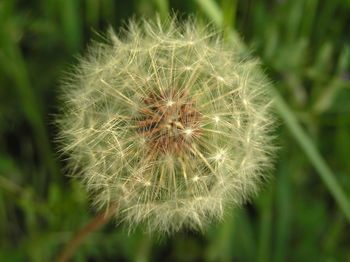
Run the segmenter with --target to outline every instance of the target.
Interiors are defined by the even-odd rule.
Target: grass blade
[[[347,218],[350,223],[350,204],[349,199],[336,179],[334,174],[320,154],[311,139],[299,124],[295,116],[289,108],[287,104],[277,90],[273,87],[273,92],[275,96],[275,106],[279,114],[284,121],[291,133],[311,162],[336,202]],[[206,14],[218,27],[222,27],[222,13],[220,9],[213,0],[196,0],[196,1]]]

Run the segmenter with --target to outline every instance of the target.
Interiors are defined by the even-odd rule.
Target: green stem
[[[59,255],[56,261],[59,262],[66,262],[70,261],[74,254],[76,250],[81,244],[88,236],[99,228],[108,223],[115,213],[117,207],[111,207],[111,208],[99,214],[95,217],[85,226],[75,233],[71,239],[66,245]]]
[[[154,2],[157,8],[161,18],[164,19],[166,19],[168,17],[169,9],[169,5],[168,0],[154,0]]]
[[[274,89],[275,97],[275,105],[279,113],[285,122],[289,129],[292,134],[308,157],[310,161],[314,166],[323,181],[339,206],[344,213],[348,220],[350,221],[350,206],[349,201],[345,193],[336,179],[334,173],[330,169],[327,164],[318,151],[311,139],[302,128],[299,124],[296,117],[291,111],[286,103],[278,92],[278,91]]]

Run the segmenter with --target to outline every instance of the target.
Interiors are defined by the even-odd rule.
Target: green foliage
[[[153,16],[158,9],[163,17],[172,9],[180,15],[197,14],[202,20],[208,20],[207,11],[214,11],[214,22],[223,24],[229,31],[236,29],[253,53],[261,58],[266,71],[290,108],[292,115],[312,139],[313,153],[322,156],[332,171],[331,177],[343,188],[345,203],[350,199],[350,106],[349,75],[350,64],[349,25],[350,1],[289,0],[279,1],[260,0],[256,1],[215,1],[203,8],[198,1],[135,0],[131,1],[96,0],[1,0],[0,5],[0,230],[0,261],[52,261],[74,232],[87,223],[95,214],[90,212],[87,195],[78,183],[65,176],[65,156],[60,157],[53,139],[57,132],[52,115],[57,113],[57,91],[62,72],[69,64],[78,62],[73,58],[84,50],[90,38],[100,38],[95,32],[105,31],[111,25],[117,28],[131,15]],[[349,223],[338,203],[333,189],[321,179],[317,164],[304,153],[305,139],[300,146],[295,141],[292,129],[282,121],[277,133],[280,150],[274,177],[259,196],[252,203],[228,216],[219,226],[213,226],[204,236],[186,231],[158,242],[138,231],[129,236],[121,226],[117,228],[110,224],[89,236],[75,254],[74,261],[261,261],[349,261]]]

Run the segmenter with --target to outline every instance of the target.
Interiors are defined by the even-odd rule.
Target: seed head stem
[[[108,223],[115,213],[117,208],[118,207],[110,207],[109,209],[103,212],[102,212],[93,218],[89,223],[74,234],[74,235],[62,250],[59,255],[57,260],[55,261],[60,262],[66,262],[70,261],[70,260],[74,254],[75,251],[88,236],[99,228]]]

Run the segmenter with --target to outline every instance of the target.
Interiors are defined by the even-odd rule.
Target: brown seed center
[[[147,140],[148,151],[152,157],[157,157],[161,154],[167,153],[179,155],[189,152],[192,142],[197,139],[200,133],[200,113],[196,110],[194,102],[190,97],[183,92],[181,93],[168,92],[166,95],[152,94],[144,99],[144,107],[140,111],[140,116],[136,120],[136,126],[137,132],[143,136]]]

